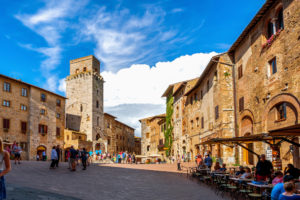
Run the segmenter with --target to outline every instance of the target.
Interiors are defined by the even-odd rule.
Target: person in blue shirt
[[[284,184],[285,183],[291,181],[295,178],[294,177],[289,175],[285,175],[287,176],[284,176],[283,180],[284,183],[280,183],[277,183],[273,188],[271,194],[271,200],[279,200],[279,196],[283,193],[285,192],[284,185]]]
[[[207,167],[207,168],[211,169],[212,164],[212,160],[209,155],[210,154],[207,154],[205,159],[204,162]]]
[[[292,182],[288,182],[284,184],[284,186],[285,192],[281,194],[280,193],[279,200],[300,200],[300,195],[298,195],[294,193],[295,191],[295,186],[293,182],[291,181]]]

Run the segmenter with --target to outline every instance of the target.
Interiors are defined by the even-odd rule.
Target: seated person
[[[300,199],[300,195],[298,195],[294,193],[295,191],[295,186],[293,182],[288,182],[284,184],[284,186],[285,192],[281,194],[280,193],[279,200],[298,200]]]
[[[215,167],[214,165],[214,170],[217,171],[222,167],[220,166],[219,162],[216,162]]]
[[[272,181],[272,183],[274,186],[279,183],[283,183],[283,173],[281,171],[277,171],[276,173],[275,171],[275,177]]]
[[[293,176],[287,175],[283,177],[283,180],[284,183],[280,183],[277,183],[273,188],[271,194],[271,200],[278,200],[280,195],[281,194],[285,192],[284,185],[284,184],[285,183],[289,182],[293,180],[294,179]]]
[[[219,169],[219,171],[224,172],[227,170],[226,165],[227,164],[223,164],[222,166],[223,167]]]
[[[284,175],[290,175],[294,177],[294,179],[298,179],[300,175],[300,171],[299,169],[294,167],[292,164],[288,164],[284,171]]]
[[[239,177],[243,174],[245,173],[244,167],[243,166],[239,166],[239,171],[237,171],[235,175],[238,177]]]
[[[249,167],[246,167],[245,169],[245,173],[244,173],[239,177],[242,179],[251,179],[252,177],[251,171]]]

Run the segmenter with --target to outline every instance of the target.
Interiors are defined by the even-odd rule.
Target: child
[[[300,200],[300,195],[294,194],[295,188],[295,186],[293,182],[288,182],[284,184],[284,186],[285,192],[283,193],[279,196],[279,200]]]

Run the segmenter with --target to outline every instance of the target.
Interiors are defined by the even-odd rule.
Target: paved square
[[[40,199],[49,199],[53,200],[64,199],[86,199],[93,200],[99,199],[103,200],[116,199],[134,199],[151,200],[155,199],[166,200],[197,200],[201,199],[208,200],[214,200],[223,199],[219,196],[215,195],[214,191],[204,185],[189,179],[183,174],[132,169],[101,166],[91,166],[85,171],[81,170],[81,166],[76,172],[70,172],[67,168],[67,163],[60,163],[60,168],[53,170],[49,170],[49,162],[35,162],[25,161],[20,165],[16,165],[12,164],[12,171],[6,177],[7,187],[9,200],[16,199],[29,200]]]

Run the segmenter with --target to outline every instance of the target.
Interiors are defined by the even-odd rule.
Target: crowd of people
[[[291,164],[288,164],[284,171],[274,171],[273,165],[270,161],[266,159],[266,157],[263,153],[260,158],[255,167],[251,170],[249,167],[239,166],[239,170],[233,175],[241,180],[252,179],[255,183],[262,182],[272,184],[274,186],[271,192],[271,200],[291,200],[300,199],[300,195],[295,193],[296,189],[295,184],[296,181],[299,186],[300,169],[296,168]],[[205,168],[210,170],[214,173],[221,173],[227,171],[226,164],[224,163],[220,164],[220,161],[216,161],[212,170],[213,161],[209,154],[207,154],[204,159],[200,154],[196,158],[197,169],[203,169]]]

